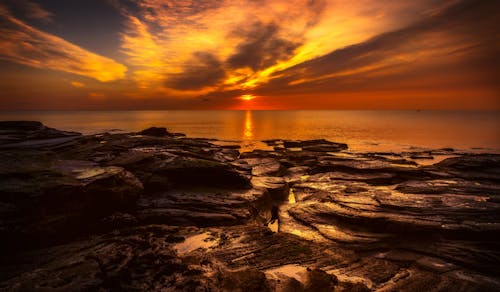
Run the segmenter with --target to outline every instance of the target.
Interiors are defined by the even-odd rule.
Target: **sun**
[[[243,94],[245,95],[241,95],[239,98],[246,101],[249,101],[255,98],[256,98],[256,96],[249,94]]]

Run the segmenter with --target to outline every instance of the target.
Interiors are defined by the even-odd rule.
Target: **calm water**
[[[275,138],[298,139],[312,139],[323,138],[348,144],[352,150],[402,151],[414,147],[434,148],[451,147],[457,149],[479,151],[500,152],[500,112],[420,111],[205,111],[17,111],[15,112],[0,112],[0,120],[38,120],[51,127],[81,132],[87,134],[108,131],[136,131],[152,126],[165,126],[171,131],[186,133],[189,137],[203,137],[234,141],[239,141],[245,149],[249,149],[263,146],[257,141]]]

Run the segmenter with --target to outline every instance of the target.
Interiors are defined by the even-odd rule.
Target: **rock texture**
[[[0,147],[15,147],[15,143],[32,141],[35,140],[51,139],[56,138],[65,138],[82,135],[80,133],[64,131],[62,131],[47,127],[41,123],[36,121],[0,121]],[[28,142],[23,145],[26,146]]]
[[[189,138],[168,132],[165,128],[151,128],[139,133],[82,135],[48,128],[37,122],[0,122],[0,289],[9,291],[52,290],[282,291],[497,291],[500,287],[500,155],[464,153],[449,149],[399,153],[357,153],[348,151],[347,145],[323,140],[296,141],[282,140],[263,141],[274,149],[240,153],[238,145],[217,145],[216,141]]]

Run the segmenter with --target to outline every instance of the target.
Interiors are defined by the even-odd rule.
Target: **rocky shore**
[[[322,140],[294,141],[274,140],[264,141],[271,149],[240,153],[239,146],[208,139],[189,138],[182,134],[169,132],[164,128],[150,128],[138,133],[84,135],[49,128],[38,122],[0,122],[0,290],[14,291],[49,290],[73,291],[86,290],[249,291],[500,291],[500,154],[473,154],[447,149],[399,153],[351,152],[345,144]]]

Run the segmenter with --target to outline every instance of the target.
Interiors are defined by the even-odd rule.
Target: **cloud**
[[[337,92],[343,90],[354,90],[354,91],[401,88],[406,85],[408,90],[424,89],[430,86],[444,88],[455,80],[457,86],[487,86],[498,89],[493,80],[497,78],[493,72],[500,64],[498,56],[500,43],[496,31],[498,24],[494,11],[500,12],[500,5],[492,1],[469,1],[465,0],[433,11],[421,20],[394,31],[382,33],[365,41],[335,50],[330,53],[275,73],[273,81],[261,90],[288,92]]]
[[[175,74],[171,74],[168,76],[165,84],[171,88],[179,90],[196,90],[215,85],[221,81],[225,76],[225,72],[220,61],[211,53],[197,52],[193,54],[193,58],[186,64],[182,73]]]
[[[284,63],[295,56],[295,51],[301,44],[304,32],[318,23],[326,2],[322,0],[297,0],[291,1],[279,0],[269,1],[265,0],[257,1],[244,0],[178,1],[142,0],[133,2],[114,0],[114,5],[126,19],[126,29],[122,34],[122,49],[133,72],[132,77],[143,90],[161,86],[176,86],[191,91],[196,87],[187,86],[182,82],[171,82],[179,80],[183,74],[192,72],[192,60],[194,55],[201,51],[208,56],[212,56],[221,62],[225,78],[224,83],[228,88],[244,86],[242,84],[255,79],[262,80],[261,74],[272,66]],[[223,76],[218,65],[218,76]]]
[[[281,61],[286,60],[293,56],[294,50],[299,47],[300,43],[285,39],[279,35],[279,28],[276,24],[272,23],[266,25],[257,21],[251,26],[249,30],[241,32],[239,31],[233,31],[233,34],[245,40],[236,47],[236,52],[228,58],[227,62],[230,68],[250,68],[254,71],[272,66]]]
[[[123,65],[109,58],[95,54],[65,40],[59,37],[46,33],[35,28],[14,17],[6,8],[0,5],[0,59],[29,66],[36,68],[56,70],[75,74],[92,78],[104,82],[111,81],[124,78],[127,68]]]
[[[443,2],[432,0],[393,2],[361,0],[354,4],[349,1],[306,1],[262,0],[258,1],[236,0],[232,1],[216,0],[199,2],[189,1],[142,0],[132,2],[115,0],[121,12],[126,16],[128,29],[123,33],[122,47],[132,68],[134,79],[145,90],[164,86],[176,90],[175,95],[188,92],[185,97],[203,95],[212,90],[217,94],[226,91],[253,89],[262,91],[289,92],[295,87],[305,91],[323,90],[334,91],[338,88],[380,86],[382,84],[371,84],[387,75],[397,79],[402,72],[410,72],[401,76],[408,76],[422,70],[432,62],[437,64],[458,62],[461,55],[479,54],[472,39],[463,41],[463,35],[497,34],[484,29],[489,25],[477,26],[488,14],[487,9],[469,9],[476,6],[495,6],[495,1],[451,1]],[[464,15],[460,16],[460,21],[453,22],[454,15],[459,15],[461,10]],[[205,62],[202,55],[209,57]]]

